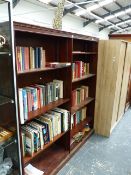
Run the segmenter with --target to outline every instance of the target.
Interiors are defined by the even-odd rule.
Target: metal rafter
[[[20,0],[13,0],[13,8],[17,5]]]
[[[98,30],[100,31],[111,26],[112,25],[109,25],[105,27],[102,27]],[[127,19],[123,21],[121,21],[126,23],[125,24],[129,24],[125,22],[128,22],[127,21],[131,19],[131,18],[129,18]],[[118,26],[120,23],[121,25],[121,22],[117,22],[118,23],[113,24],[116,25]],[[122,25],[123,25],[123,24],[122,24]]]
[[[113,11],[101,16],[101,18],[104,18],[111,15],[111,14],[114,15],[117,13],[118,13],[125,10],[129,8],[129,6],[125,6],[127,7],[123,7],[119,9]],[[84,26],[85,26],[91,23],[96,21],[96,19],[91,20],[86,22],[84,22]],[[102,6],[102,8],[103,8],[103,7]],[[104,6],[104,8],[105,8],[105,7]],[[129,14],[128,13],[128,15],[129,15]],[[117,18],[118,18],[118,17],[117,16]],[[108,19],[108,21],[109,21],[109,20]]]
[[[87,4],[80,4],[74,3],[74,1],[67,0],[67,2],[71,3],[74,7],[71,8],[67,10],[65,10],[64,15],[68,14],[66,13],[71,13],[75,10],[80,8],[81,9],[86,10],[85,5]],[[91,12],[92,14],[98,16],[99,19],[100,17],[100,16],[93,12]],[[87,3],[88,5],[88,0]],[[83,16],[82,14],[81,16]],[[93,0],[92,1],[93,3]],[[95,1],[96,3],[96,0]]]
[[[63,16],[64,16],[69,13],[71,13],[75,10],[79,8],[75,6],[73,6],[73,7],[67,10],[66,8],[64,11]]]
[[[129,26],[123,28],[122,27],[122,31],[127,30],[127,31],[131,29],[128,28],[131,28],[131,25],[127,25]],[[110,34],[121,31],[121,30],[113,30],[115,31],[111,31]]]

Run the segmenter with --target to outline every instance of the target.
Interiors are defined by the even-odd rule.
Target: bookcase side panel
[[[113,110],[114,103],[114,99],[116,88],[116,83],[118,70],[119,52],[120,42],[114,41],[100,41],[99,43],[99,47],[98,54],[99,52],[98,59],[98,65],[97,78],[97,82],[96,99],[95,118],[96,116],[95,123],[95,127],[96,133],[107,136],[111,135],[110,134],[111,125]]]
[[[119,49],[119,53],[117,57],[119,58],[118,65],[118,70],[117,74],[116,87],[114,99],[113,110],[112,116],[111,127],[111,133],[112,131],[112,130],[114,127],[117,121],[118,109],[119,104],[120,100],[120,96],[122,84],[122,78],[123,74],[124,62],[126,50],[126,44],[125,42],[121,42],[120,48]]]
[[[131,45],[129,42],[127,45],[125,60],[123,72],[123,75],[122,84],[120,98],[118,113],[117,119],[119,122],[119,120],[122,116],[124,113],[124,111],[126,103],[126,98],[128,86],[128,82],[130,73],[131,59]]]

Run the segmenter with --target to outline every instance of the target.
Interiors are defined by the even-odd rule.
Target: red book
[[[76,113],[73,114],[74,127],[76,126]]]
[[[17,67],[17,71],[21,71],[21,67],[20,58],[20,47],[18,45],[16,48],[16,61]]]
[[[25,47],[24,52],[24,60],[25,66],[25,70],[29,70],[29,48],[27,47]]]

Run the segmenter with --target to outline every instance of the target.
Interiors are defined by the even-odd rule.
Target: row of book
[[[80,61],[74,61],[76,62],[72,63],[72,78],[73,80],[77,78],[80,78],[88,74],[89,74],[89,63],[87,63]]]
[[[81,86],[81,87],[76,89],[72,91],[72,106],[74,106],[81,103],[83,101],[87,99],[89,92],[89,87],[87,86]]]
[[[71,115],[71,129],[74,127],[79,123],[85,119],[86,119],[87,109],[87,107],[85,107],[75,113]]]
[[[63,98],[63,81],[61,80],[53,80],[53,82],[50,82],[43,85],[44,84],[40,85],[38,84],[27,87],[21,88],[18,89],[19,98],[19,102],[20,118],[21,124],[24,124],[25,121],[28,120],[28,112],[34,111],[41,108],[46,105],[50,103],[51,102],[58,100],[59,98]]]
[[[44,68],[45,66],[46,61],[45,60],[45,49],[44,51],[43,47],[26,47],[16,46],[16,55],[17,71],[19,71],[17,72],[31,69],[40,68]]]
[[[27,124],[22,126],[22,139],[23,153],[24,157],[26,155],[33,156],[33,153],[37,152],[41,149],[43,149],[45,145],[54,140],[55,137],[60,134],[67,131],[69,128],[69,118],[70,112],[65,109],[57,108],[52,109],[54,110],[49,111],[38,118],[37,118],[33,120]]]

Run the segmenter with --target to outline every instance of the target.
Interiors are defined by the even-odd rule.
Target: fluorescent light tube
[[[48,4],[48,3],[52,1],[50,0],[39,0],[40,2]]]

